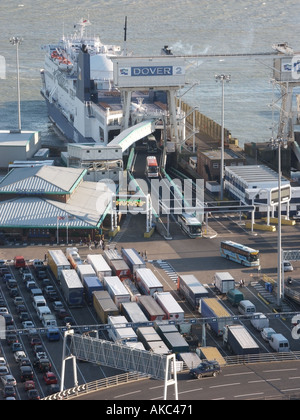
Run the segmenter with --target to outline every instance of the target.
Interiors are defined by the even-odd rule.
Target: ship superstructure
[[[90,24],[89,20],[82,19],[75,26],[75,31],[73,35],[66,37],[64,36],[60,42],[44,46],[45,56],[45,67],[42,71],[42,87],[41,92],[47,103],[49,117],[69,142],[82,143],[99,143],[105,147],[125,129],[153,117],[163,129],[162,116],[166,114],[168,100],[166,91],[158,89],[131,89],[130,96],[130,107],[123,90],[114,85],[114,59],[127,57],[126,46],[123,50],[120,46],[102,44],[99,37],[87,35]],[[124,118],[126,113],[125,124]]]

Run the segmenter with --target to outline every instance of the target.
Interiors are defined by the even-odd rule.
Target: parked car
[[[13,344],[12,342],[12,346],[11,348],[13,353],[20,351],[23,351],[23,346],[22,344],[18,342],[14,342]]]
[[[29,400],[40,400],[40,396],[37,390],[36,389],[32,389],[27,392],[28,401]]]
[[[8,370],[7,366],[0,366],[0,377],[5,376],[9,374],[9,370]]]
[[[294,270],[292,265],[290,261],[285,260],[285,261],[282,262],[283,266],[284,273],[285,272],[292,272]]]
[[[272,336],[273,335],[277,333],[273,330],[275,329],[269,328],[265,328],[261,331],[261,335],[263,339],[267,342],[269,342]]]
[[[58,381],[54,373],[52,372],[45,372],[43,378],[46,384],[46,385],[57,384],[58,382]]]
[[[215,361],[203,361],[198,367],[190,370],[190,375],[194,378],[199,379],[205,377],[213,376],[214,377],[221,373],[221,371],[219,363]]]
[[[10,374],[8,375],[2,376],[1,379],[2,383],[5,387],[7,385],[16,386],[17,384],[16,379],[11,375]]]
[[[4,386],[4,388],[2,392],[4,398],[12,397],[16,397],[16,392],[14,386],[9,385],[5,385],[7,386]]]
[[[20,367],[21,377],[21,382],[24,382],[29,380],[33,380],[33,371],[31,367],[32,366],[22,366]]]

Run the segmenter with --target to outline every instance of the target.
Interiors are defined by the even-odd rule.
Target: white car
[[[23,323],[22,321],[23,328],[26,329],[35,329],[35,326],[33,322],[31,321],[24,321]]]
[[[0,377],[5,376],[9,374],[9,370],[8,370],[7,366],[0,366]]]
[[[11,375],[4,375],[6,376],[2,376],[1,379],[2,383],[5,387],[7,385],[16,386],[17,384],[16,379]]]
[[[23,359],[27,358],[27,356],[25,352],[23,351],[18,351],[14,353],[14,357],[16,362],[18,363]]]
[[[284,272],[292,272],[294,270],[292,265],[290,261],[283,261],[282,264],[283,264],[283,268]]]
[[[261,335],[264,340],[264,341],[269,342],[273,334],[275,334],[277,333],[273,330],[275,329],[269,328],[263,328],[262,332],[261,330]]]
[[[4,357],[0,357],[0,366],[7,366],[7,363]]]

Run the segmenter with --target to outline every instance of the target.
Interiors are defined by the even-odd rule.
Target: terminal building
[[[228,195],[234,199],[248,205],[256,205],[257,216],[261,215],[269,217],[273,217],[277,216],[278,196],[278,174],[266,166],[262,165],[251,165],[247,166],[225,167],[225,188]],[[300,206],[300,200],[297,200],[298,189],[291,187],[290,181],[282,177],[281,182],[281,191],[282,213],[288,216],[297,211],[297,201]],[[291,204],[291,199],[294,194],[295,199]]]
[[[32,158],[38,151],[41,147],[41,140],[39,132],[29,131],[4,131],[0,130],[0,169],[8,168],[9,164],[17,160],[21,161],[25,161]]]
[[[25,242],[33,238],[46,239],[56,243],[57,238],[74,237],[83,238],[88,237],[92,238],[95,232],[100,230],[102,222],[102,216],[106,205],[99,206],[99,196],[101,192],[97,191],[97,183],[85,181],[86,169],[68,168],[49,166],[12,169],[0,182],[0,230],[4,238],[16,238]]]

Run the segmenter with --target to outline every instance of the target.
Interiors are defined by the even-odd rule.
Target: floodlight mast
[[[17,36],[15,37],[10,38],[10,43],[14,46],[16,46],[16,55],[17,75],[17,86],[18,106],[18,129],[20,133],[21,131],[22,126],[21,123],[21,105],[20,86],[20,79],[19,60],[19,47],[23,41],[23,38]]]

